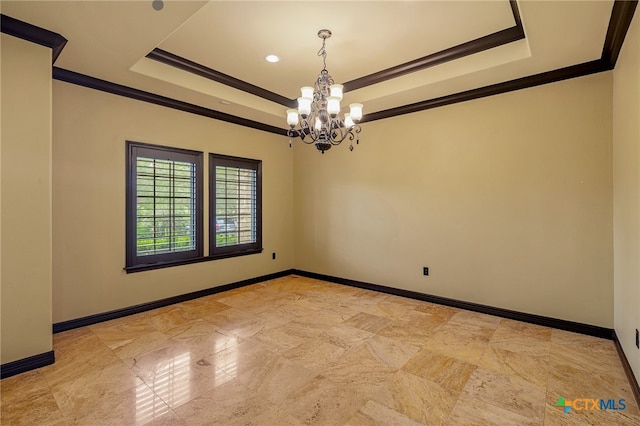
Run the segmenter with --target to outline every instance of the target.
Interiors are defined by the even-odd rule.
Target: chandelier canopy
[[[318,32],[318,37],[322,39],[322,46],[318,53],[323,59],[323,68],[317,78],[314,87],[306,86],[301,88],[301,95],[298,99],[298,109],[287,109],[287,121],[290,127],[287,134],[291,138],[297,136],[304,142],[308,144],[315,144],[316,148],[323,153],[334,145],[338,145],[348,138],[351,142],[349,149],[353,150],[353,140],[359,143],[358,135],[361,130],[359,123],[362,117],[363,105],[358,103],[350,103],[350,112],[340,117],[340,103],[343,97],[343,85],[336,84],[326,68],[326,39],[331,37],[332,33],[327,29],[323,29]]]

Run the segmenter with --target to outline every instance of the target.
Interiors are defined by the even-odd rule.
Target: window
[[[203,256],[202,232],[203,226],[203,204],[202,199],[203,189],[203,154],[200,152],[131,142],[127,142],[126,223],[126,268],[151,268],[155,265],[188,260]]]
[[[258,253],[262,251],[261,188],[261,161],[213,154],[210,155],[210,255],[234,255]]]

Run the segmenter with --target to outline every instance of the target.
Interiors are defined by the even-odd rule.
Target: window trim
[[[128,273],[134,273],[177,266],[199,263],[242,256],[262,253],[264,249],[257,249],[255,250],[248,250],[241,252],[222,254],[206,256],[176,261],[161,262],[150,264],[144,264],[123,268]]]
[[[189,263],[203,257],[204,216],[203,201],[204,192],[203,185],[204,179],[203,160],[204,152],[178,148],[130,141],[126,141],[126,187],[125,191],[126,201],[125,231],[126,271],[131,272],[160,268],[175,265]],[[195,237],[195,249],[187,251],[143,256],[137,256],[137,186],[136,171],[137,159],[145,151],[165,152],[171,155],[166,159],[182,161],[179,157],[188,158],[195,157],[196,173]]]
[[[254,254],[263,252],[262,239],[262,160],[253,159],[210,153],[209,156],[209,257],[216,258],[222,258]],[[221,247],[216,247],[216,166],[219,165],[250,169],[256,170],[256,242],[252,243],[240,244]]]

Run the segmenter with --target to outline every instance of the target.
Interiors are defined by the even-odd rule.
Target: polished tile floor
[[[614,346],[610,341],[380,293],[292,276],[54,335],[55,365],[1,380],[1,423],[8,425],[308,425],[640,425],[640,414]],[[579,401],[567,414],[557,406],[559,396],[568,401],[578,399],[625,399],[625,410],[594,410],[590,402]]]

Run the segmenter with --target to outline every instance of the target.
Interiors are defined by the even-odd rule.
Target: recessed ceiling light
[[[273,63],[279,62],[280,58],[278,56],[271,54],[269,56],[268,54],[265,58],[268,62]]]

